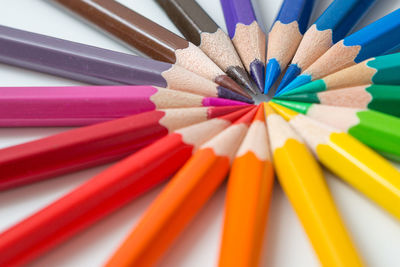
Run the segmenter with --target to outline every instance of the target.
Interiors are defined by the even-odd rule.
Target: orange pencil
[[[266,224],[269,206],[273,185],[274,177],[274,173],[269,149],[269,145],[264,116],[263,106],[260,105],[257,113],[237,154],[232,166],[231,173],[229,177],[228,184],[225,208],[225,217],[223,231],[222,241],[219,258],[219,266],[258,266],[263,240],[263,234]]]
[[[116,267],[133,266],[137,267],[148,266],[154,266],[197,213],[213,194],[224,180],[229,170],[233,158],[257,109],[253,109],[232,125],[204,144],[200,148],[171,180],[160,194],[154,201],[136,226],[105,266]]]

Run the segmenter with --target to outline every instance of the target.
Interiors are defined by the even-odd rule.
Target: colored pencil
[[[258,266],[262,247],[264,234],[263,233],[266,226],[269,205],[273,187],[274,177],[274,173],[269,148],[268,138],[265,124],[263,107],[261,104],[256,115],[241,145],[233,162],[228,182],[225,205],[225,216],[223,230],[222,240],[219,257],[219,266]]]
[[[269,104],[264,103],[267,119],[266,117],[272,151],[274,165],[276,169],[278,179],[283,189],[301,222],[322,265],[323,266],[362,266],[361,260],[358,255],[347,232],[344,224],[336,207],[320,167],[302,140],[284,119],[273,111]]]
[[[330,125],[338,129],[351,135],[363,143],[384,155],[395,160],[400,160],[400,119],[396,117],[372,110],[341,107],[323,105],[299,102],[295,102],[278,100],[272,100],[277,103],[325,124]]]
[[[400,117],[400,85],[396,86],[380,85],[371,85],[369,86],[361,86],[314,93],[297,94],[278,97],[277,99],[303,102],[337,106],[354,108],[365,109],[369,109]]]
[[[222,69],[226,73],[240,85],[255,94],[261,90],[250,79],[229,37],[214,21],[195,0],[157,0],[158,4],[163,8],[166,13],[175,25],[185,37],[189,41],[196,45]]]
[[[277,92],[281,91],[285,87],[304,70],[307,68],[321,56],[333,45],[345,37],[358,22],[369,9],[376,0],[334,0],[316,21],[310,27],[305,33],[302,40],[299,45],[297,50],[278,87]]]
[[[223,11],[228,33],[243,63],[248,72],[261,90],[264,88],[264,83],[266,42],[266,36],[257,21],[251,0],[220,0]]]
[[[151,85],[193,93],[211,97],[220,97],[249,102],[249,99],[233,92],[178,66],[154,60],[86,45],[43,35],[20,30],[0,25],[0,62],[81,81],[91,84],[110,85]]]
[[[244,105],[245,103],[226,99],[205,97],[193,94],[151,86],[76,86],[72,87],[0,87],[0,127],[43,126],[81,126],[93,124],[157,109],[180,108],[208,106],[225,106]]]
[[[286,92],[317,79],[320,79],[328,75],[350,66],[357,64],[369,58],[379,56],[389,52],[396,48],[400,47],[400,9],[398,9],[379,19],[356,32],[346,37],[334,45],[305,70],[282,90],[279,94]]]
[[[271,102],[271,104],[289,123],[305,141],[322,164],[339,177],[382,207],[392,215],[400,220],[400,178],[400,172],[382,157],[350,135],[330,126],[321,123],[301,114]]]
[[[243,109],[220,118],[197,124],[176,131],[137,152],[102,172],[61,198],[12,227],[0,235],[0,266],[9,266],[25,264],[98,221],[163,182],[182,166],[190,157],[195,149],[222,130],[229,126],[236,119],[250,110]]]
[[[246,92],[228,76],[209,58],[198,47],[156,23],[148,19],[114,0],[53,0],[124,42],[129,46],[154,59],[178,65],[201,76],[213,81],[222,86],[245,96],[248,96]]]
[[[135,115],[120,119],[71,130],[55,135],[15,146],[5,148],[0,150],[0,191],[14,187],[34,182],[72,171],[89,167],[119,159],[147,145],[177,129],[243,108],[239,106],[234,107],[218,107],[157,110]]]
[[[241,142],[257,110],[253,109],[229,127],[201,146],[177,173],[161,192],[146,211],[133,230],[127,237],[105,265],[106,267],[116,266],[120,267],[127,266],[154,266],[184,229],[214,193],[224,180],[228,172],[235,153]]]
[[[292,59],[302,39],[304,34],[307,29],[310,17],[314,4],[315,0],[284,0],[280,8],[280,10],[276,18],[268,35],[267,65],[266,70],[264,94],[267,94],[278,78],[281,73],[285,70],[288,64]]]
[[[359,86],[369,84],[392,85],[400,85],[400,53],[391,54],[368,59],[362,62],[329,75],[323,78],[304,85],[287,92],[287,93],[281,95],[289,95],[301,93],[308,93],[319,92],[327,90],[339,89],[347,87]]]

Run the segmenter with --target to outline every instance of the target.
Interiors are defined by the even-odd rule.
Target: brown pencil
[[[154,59],[179,65],[189,70],[213,81],[227,88],[246,96],[249,96],[241,87],[221,70],[203,51],[193,44],[173,33],[161,26],[119,3],[113,0],[53,0],[116,37],[134,49]]]
[[[249,90],[256,94],[260,90],[255,83],[251,81],[243,65],[239,56],[236,51],[230,38],[214,21],[195,0],[156,0],[166,13],[175,25],[185,37],[188,40],[197,46],[216,63],[219,67],[239,84]]]

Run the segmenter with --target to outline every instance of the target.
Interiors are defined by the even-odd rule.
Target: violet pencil
[[[259,25],[256,18],[251,0],[220,0],[222,7],[229,35],[247,70],[251,75],[261,91],[264,87],[265,62],[266,42],[266,36],[265,34]]]

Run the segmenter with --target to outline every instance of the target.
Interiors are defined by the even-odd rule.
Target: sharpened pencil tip
[[[221,86],[218,86],[217,88],[218,92],[218,96],[223,98],[228,99],[239,101],[251,104],[255,103],[254,102],[253,100],[243,96],[231,90],[225,88]]]
[[[205,97],[202,102],[203,106],[242,106],[249,105],[249,103],[247,103],[239,101],[232,100],[230,99],[209,97]]]
[[[279,96],[286,96],[298,94],[310,93],[314,93],[321,92],[327,90],[327,88],[325,82],[322,80],[316,80],[301,86],[289,91],[282,94]]]
[[[299,68],[297,64],[291,64],[287,69],[276,91],[276,93],[279,93],[281,91],[301,73],[301,68]]]
[[[285,93],[290,91],[301,86],[311,82],[312,81],[312,77],[310,75],[306,74],[301,74],[303,75],[298,76],[282,90],[274,95],[276,96],[280,96]]]
[[[292,101],[282,100],[276,99],[274,99],[270,101],[278,104],[282,106],[290,109],[295,111],[299,113],[306,114],[308,110],[312,105],[312,103],[308,103]]]
[[[269,60],[266,68],[265,81],[264,94],[267,94],[278,78],[281,72],[281,69],[279,64],[277,60],[273,58]]]
[[[286,120],[289,121],[293,118],[297,116],[299,113],[293,110],[283,106],[275,102],[269,102],[270,106],[280,115]]]
[[[281,100],[286,100],[299,102],[310,103],[319,103],[319,99],[316,93],[311,93],[309,94],[300,94],[283,96],[279,96],[274,98],[274,99]]]
[[[250,99],[251,99],[251,96],[235,81],[230,77],[228,75],[224,74],[217,77],[216,76],[215,82],[220,85],[231,90],[232,91],[237,93],[241,95]]]
[[[250,65],[250,74],[253,80],[256,84],[260,92],[264,92],[263,91],[265,80],[265,75],[264,77],[265,71],[265,67],[264,63],[258,60],[254,60]]]
[[[266,118],[271,115],[276,114],[277,114],[270,104],[269,103],[271,102],[265,102],[263,103],[265,118]]]
[[[256,85],[250,78],[247,72],[244,68],[236,66],[232,67],[229,67],[226,72],[233,79],[240,85],[244,88],[245,88],[254,94],[256,94],[259,92],[259,88]]]

